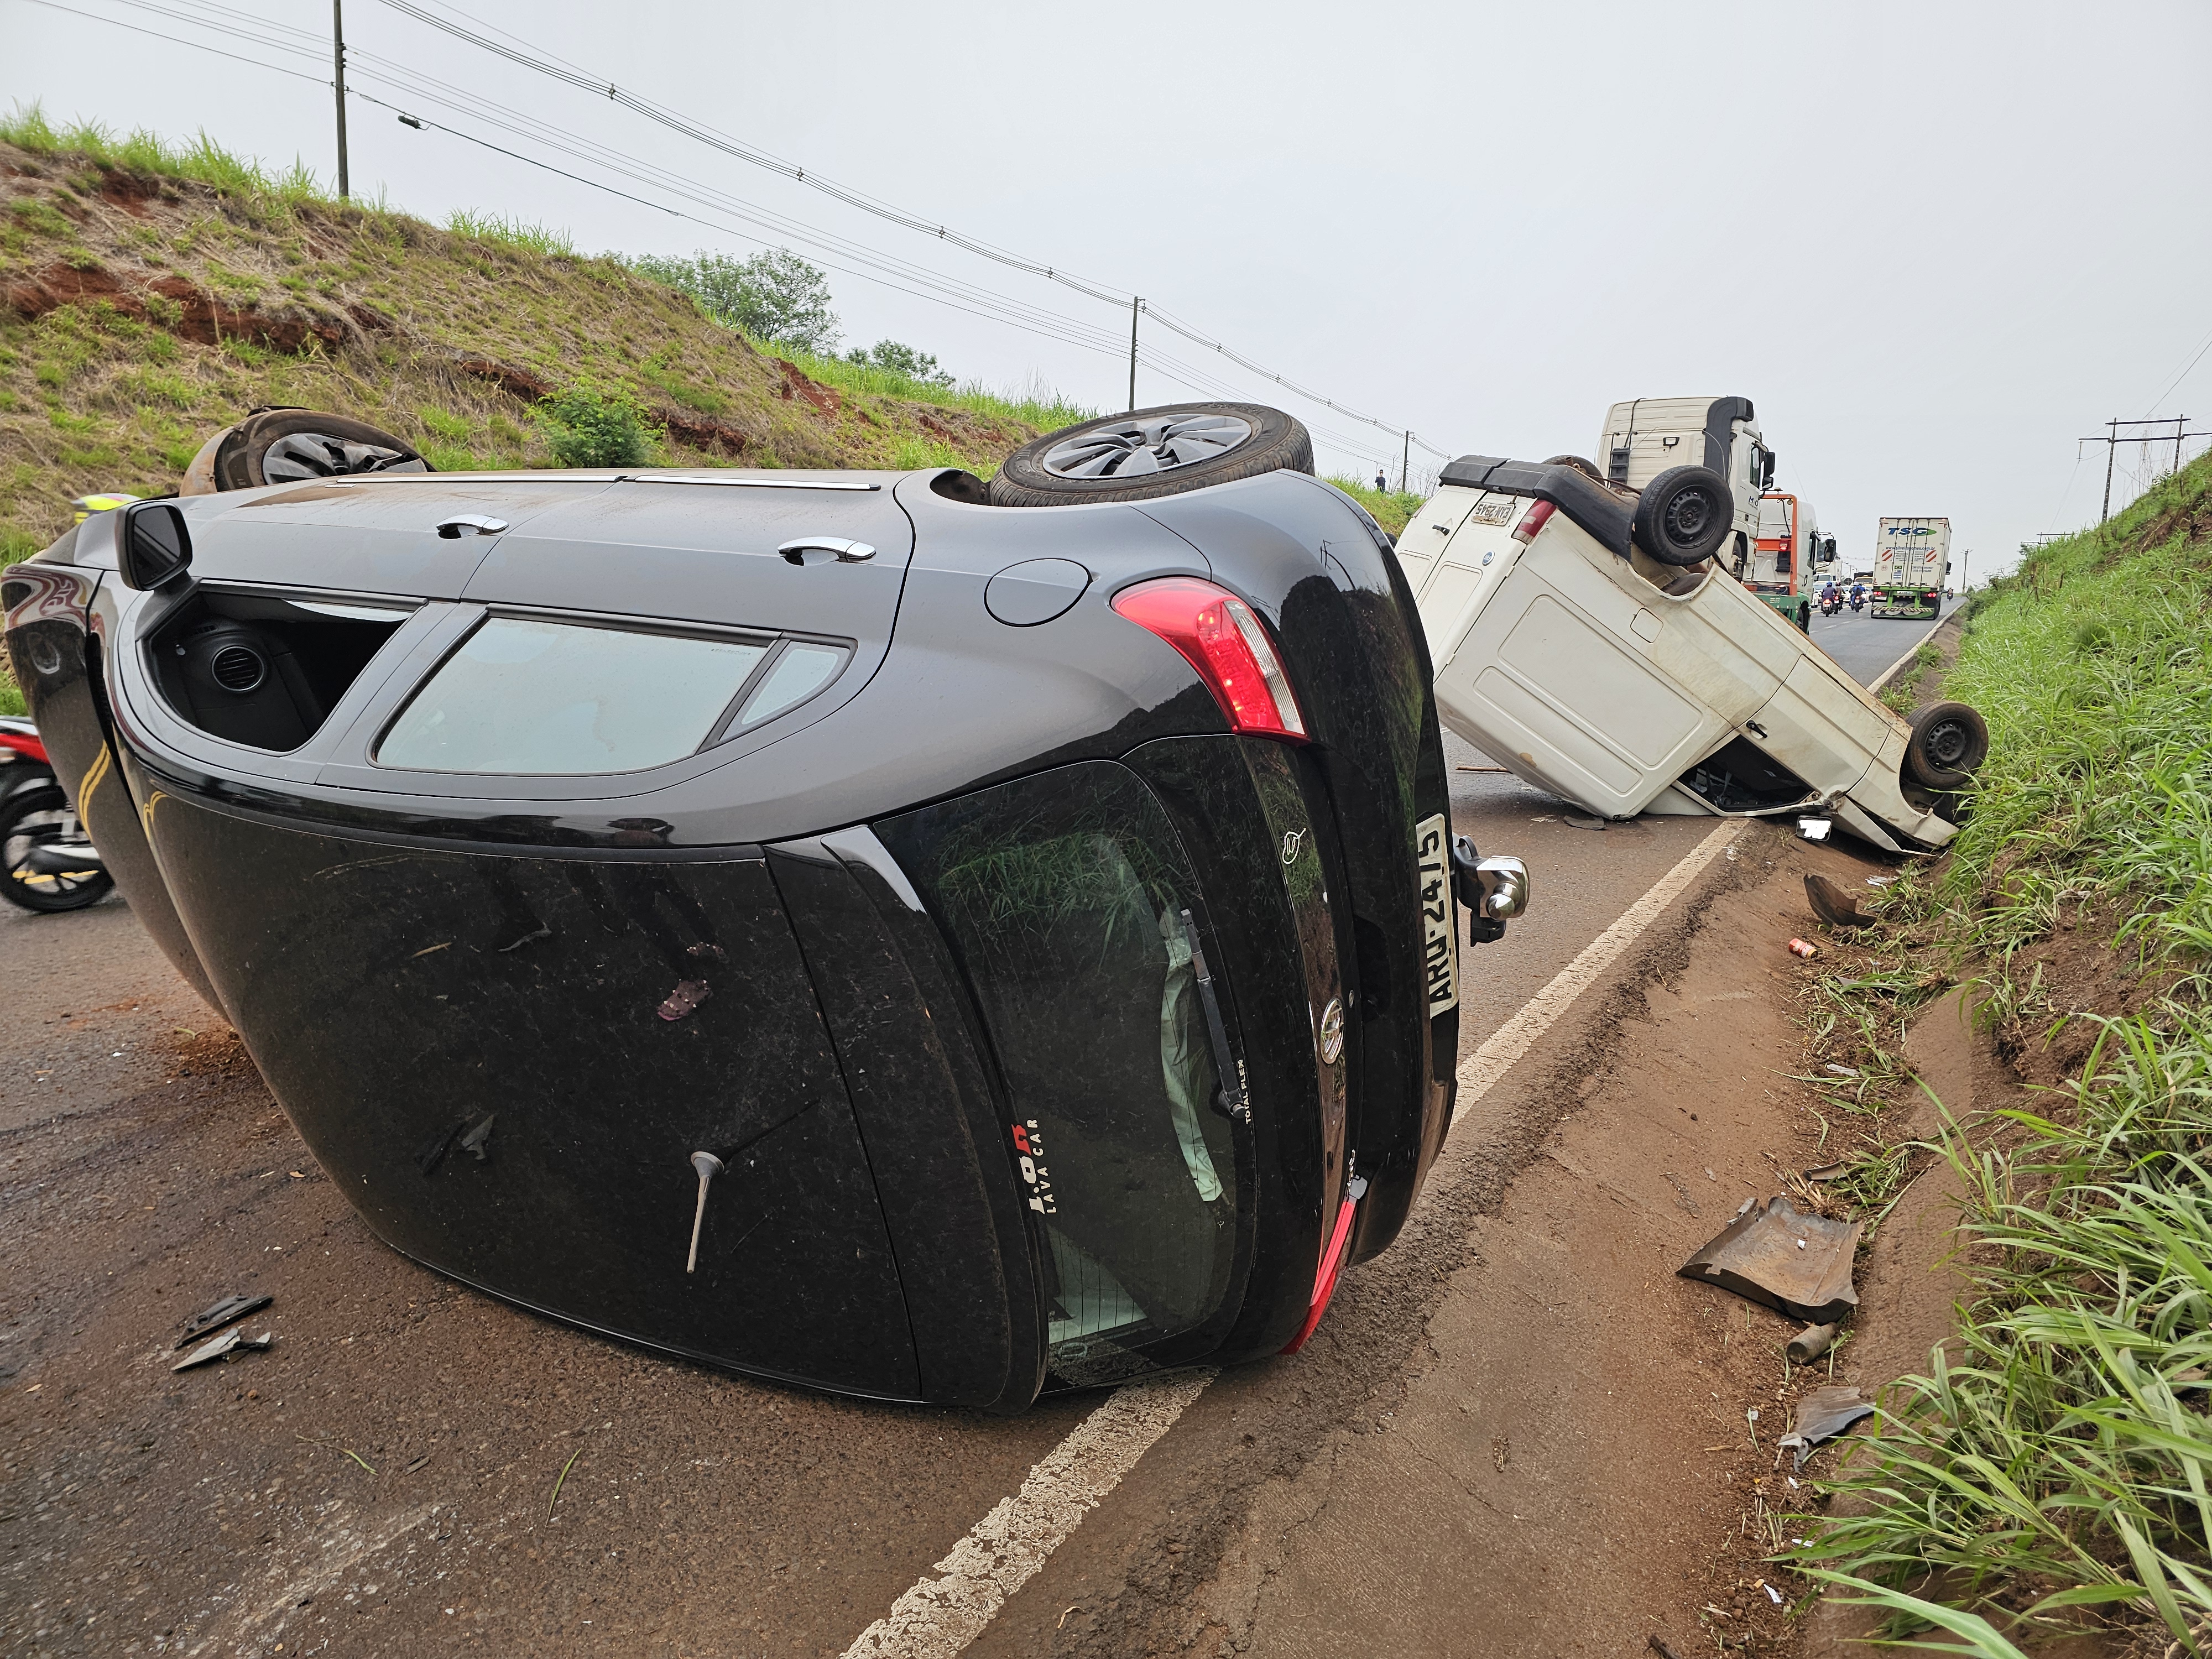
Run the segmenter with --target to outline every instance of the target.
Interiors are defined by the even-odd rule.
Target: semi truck
[[[1759,497],[1758,531],[1752,561],[1741,577],[1745,586],[1800,628],[1808,631],[1812,602],[1810,592],[1822,570],[1833,563],[1837,556],[1834,535],[1820,532],[1812,505],[1794,494],[1770,491]]]
[[[1940,615],[1944,586],[1948,578],[1950,528],[1948,517],[1882,517],[1878,522],[1870,613],[1875,618],[1931,620]]]
[[[1746,580],[1760,533],[1760,498],[1772,485],[1777,456],[1765,446],[1750,398],[1741,397],[1681,397],[1636,399],[1615,404],[1608,410],[1598,453],[1606,483],[1638,491],[1667,470],[1686,465],[1702,465],[1718,474],[1729,483],[1735,519],[1717,558],[1740,580]]]

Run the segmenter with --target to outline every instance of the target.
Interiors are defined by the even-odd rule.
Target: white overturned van
[[[1443,723],[1528,781],[1608,819],[1651,813],[1735,815],[1822,811],[1865,841],[1892,852],[1932,851],[1954,836],[1960,799],[1989,745],[1982,717],[1962,703],[1939,704],[1907,724],[1875,699],[1808,638],[1721,568],[1712,556],[1731,536],[1739,514],[1727,480],[1703,465],[1671,467],[1638,490],[1607,482],[1590,463],[1571,457],[1540,465],[1470,455],[1444,468],[1438,491],[1408,523],[1396,546],[1429,641]]]

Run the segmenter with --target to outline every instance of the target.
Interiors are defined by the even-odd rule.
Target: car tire
[[[1703,466],[1683,465],[1663,471],[1641,491],[1632,518],[1632,532],[1637,544],[1658,562],[1684,568],[1698,564],[1718,550],[1732,532],[1735,510],[1728,483],[1718,473]]]
[[[1549,466],[1564,466],[1578,472],[1600,483],[1607,483],[1606,478],[1595,464],[1586,458],[1571,454],[1560,454],[1547,459],[1542,465]]]
[[[1965,703],[1944,701],[1918,712],[1911,719],[1911,733],[1905,753],[1905,766],[1911,776],[1925,787],[1936,792],[1960,792],[1970,787],[1975,772],[1986,757],[1990,742],[1986,722],[1978,711]]]
[[[403,439],[367,423],[331,413],[294,408],[264,409],[210,439],[188,470],[186,493],[228,490],[371,472],[433,471],[427,461]]]
[[[83,908],[104,898],[113,886],[112,877],[102,868],[81,877],[33,875],[27,880],[17,870],[31,847],[58,840],[67,826],[59,821],[69,812],[67,799],[60,787],[50,785],[21,789],[0,805],[0,896],[22,908],[45,914]]]
[[[1152,499],[1280,470],[1312,473],[1314,463],[1311,435],[1296,417],[1267,406],[1238,403],[1208,403],[1158,406],[1082,423],[1036,438],[1012,453],[989,484],[990,501],[1001,507],[1025,507]]]

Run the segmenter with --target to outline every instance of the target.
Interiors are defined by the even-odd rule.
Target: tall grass
[[[948,386],[876,365],[832,356],[817,356],[771,343],[755,342],[760,349],[790,361],[811,380],[844,393],[879,397],[963,410],[991,418],[1018,422],[1047,431],[1097,418],[1099,412],[1079,404],[1035,376],[1025,386],[996,390],[973,380]]]
[[[1413,514],[1419,510],[1425,498],[1417,492],[1380,490],[1351,475],[1332,475],[1326,480],[1354,498],[1373,516],[1384,531],[1395,538],[1402,533]]]
[[[210,186],[222,194],[276,205],[339,205],[337,199],[298,158],[289,168],[273,172],[256,160],[237,156],[217,144],[204,130],[188,143],[174,143],[143,129],[120,137],[103,125],[82,120],[56,129],[36,102],[16,107],[0,119],[0,140],[40,155],[81,157],[129,172],[187,179]]]
[[[548,257],[576,258],[579,254],[568,232],[491,212],[457,210],[449,215],[446,228],[454,234]]]
[[[2059,927],[2106,917],[2114,950],[2179,983],[2130,1019],[2098,1016],[2101,1032],[2079,1077],[2044,1111],[2004,1114],[2008,1136],[1946,1130],[1943,1149],[1967,1199],[1961,1236],[1978,1267],[1960,1352],[1894,1389],[1875,1431],[1830,1488],[1855,1494],[1854,1512],[1826,1526],[1796,1559],[1893,1609],[1895,1631],[1943,1624],[1983,1656],[2017,1656],[2011,1639],[2112,1622],[2162,1630],[2180,1652],[2203,1652],[2212,1622],[2212,1033],[2202,974],[2212,945],[2212,464],[2197,462],[2104,529],[2051,544],[1978,602],[1944,692],[1983,709],[1994,740],[1967,821],[1948,858],[1889,890],[1887,936],[1850,994],[1881,981],[1869,1038],[1942,986],[1931,958],[1982,975],[1999,1015],[2025,1020],[2057,1016],[2020,954]]]

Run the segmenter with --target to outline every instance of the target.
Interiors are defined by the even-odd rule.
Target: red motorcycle
[[[0,716],[0,896],[26,909],[40,912],[72,911],[95,903],[112,890],[112,879],[66,798],[35,726],[27,718]]]

